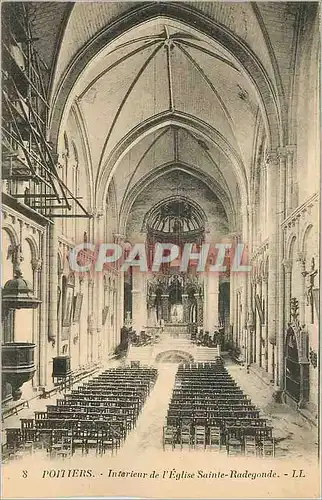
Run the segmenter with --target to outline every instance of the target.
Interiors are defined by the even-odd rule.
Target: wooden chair
[[[243,443],[243,439],[240,432],[236,432],[232,430],[228,430],[227,432],[226,443],[226,447],[227,455],[240,455],[242,452]]]
[[[49,452],[50,452],[52,444],[52,435],[53,431],[52,429],[40,428],[42,429],[37,429],[36,442],[36,446],[42,448],[40,449],[45,449]]]
[[[23,444],[21,430],[20,428],[7,428],[6,431],[6,451],[8,455],[9,458],[18,458],[20,457],[20,453],[22,449],[22,442]]]
[[[217,448],[221,449],[221,431],[220,427],[216,426],[210,426],[209,429],[209,447],[212,448]]]
[[[275,442],[274,438],[270,438],[272,439],[265,439],[261,441],[260,440],[259,447],[260,445],[261,455],[264,457],[275,457]]]
[[[98,450],[100,454],[105,454],[107,450],[111,450],[112,454],[117,447],[115,443],[115,440],[111,432],[108,428],[104,429],[99,430],[99,450]]]
[[[86,449],[87,434],[85,429],[76,429],[73,431],[72,438],[72,447],[73,453],[74,453],[76,449],[81,449],[82,455]]]
[[[185,424],[181,426],[180,433],[180,442],[181,448],[182,450],[185,445],[188,445],[189,451],[191,447],[192,436],[191,433],[191,426]]]
[[[99,432],[96,427],[92,427],[87,430],[86,433],[85,449],[86,453],[88,453],[90,449],[95,449],[96,453],[100,452],[99,451],[100,440],[99,436]]]
[[[60,433],[60,436],[56,435],[53,439],[53,443],[51,447],[50,453],[52,457],[57,457],[62,459],[71,457],[73,454],[73,439],[71,435],[68,435],[68,431],[65,432],[67,433]]]
[[[197,425],[195,428],[194,443],[195,447],[199,447],[200,446],[204,448],[205,450],[206,444],[206,430],[205,426]]]
[[[163,427],[163,450],[165,450],[166,445],[171,445],[172,449],[174,449],[177,442],[177,426],[168,425]]]
[[[255,436],[250,436],[246,435],[244,440],[244,444],[245,450],[244,448],[245,454],[245,456],[257,456],[257,448],[258,448]]]

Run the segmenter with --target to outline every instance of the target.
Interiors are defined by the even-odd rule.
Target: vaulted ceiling
[[[248,204],[250,174],[257,140],[265,135],[269,148],[282,145],[286,131],[286,97],[292,84],[290,77],[298,38],[298,23],[304,8],[302,3],[279,3],[166,2],[80,3],[73,5],[58,2],[46,4],[33,2],[35,30],[44,35],[39,47],[52,69],[51,78],[51,129],[53,142],[61,137],[71,115],[78,117],[87,147],[97,204],[103,199],[112,178],[115,189],[118,209],[127,213],[154,179],[174,170],[204,183],[223,206],[231,230],[235,229],[241,205]],[[52,50],[54,34],[45,29],[45,18],[51,15],[60,21],[61,29],[56,38],[56,50]]]

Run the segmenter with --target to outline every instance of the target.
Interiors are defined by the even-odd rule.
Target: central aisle
[[[137,421],[137,425],[128,436],[124,444],[119,451],[119,455],[125,454],[145,451],[149,449],[162,449],[162,442],[163,428],[169,404],[171,397],[178,365],[174,363],[165,363],[158,365],[158,377],[155,385]]]

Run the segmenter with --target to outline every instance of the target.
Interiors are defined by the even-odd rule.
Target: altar
[[[176,274],[167,274],[154,276],[147,281],[147,325],[152,327],[155,326],[164,325],[164,331],[168,326],[174,335],[188,335],[188,324],[195,324],[201,327],[203,326],[203,283],[200,277],[195,277],[183,274],[185,273]]]
[[[190,336],[188,327],[188,323],[166,323],[164,327],[164,333],[174,338],[189,338],[190,340]]]

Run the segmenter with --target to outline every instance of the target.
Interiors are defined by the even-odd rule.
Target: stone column
[[[79,365],[82,366],[83,364],[83,356],[82,351],[85,350],[85,343],[83,342],[83,338],[82,317],[82,311],[81,313],[80,320],[78,325],[79,329],[78,347]],[[80,274],[79,279],[79,293],[84,294],[84,276]],[[85,304],[85,297],[83,295],[83,299],[82,308],[84,308]]]
[[[99,272],[95,272],[94,281],[95,308],[93,305],[93,312],[95,320],[96,328],[96,337],[94,345],[94,359],[100,361],[103,355],[102,342],[102,308],[104,291],[103,280],[103,270]],[[104,230],[103,223],[104,223],[103,216],[104,213],[102,209],[96,210],[94,214],[93,227],[96,242],[101,242],[102,240]]]
[[[278,156],[276,152],[269,152],[267,159],[267,199],[268,205],[267,209],[268,223],[269,253],[268,295],[268,326],[269,340],[272,346],[272,369],[274,381],[276,383],[275,371],[276,367],[275,354],[277,340],[278,324],[278,309],[277,307],[278,293],[278,213],[280,207],[277,196],[279,180],[279,169],[280,165]]]
[[[112,300],[113,308],[112,306],[113,312],[113,321],[112,332],[113,346],[113,350],[117,347],[118,343],[117,342],[117,296],[116,283],[114,279],[113,283],[112,296]]]
[[[292,281],[291,283],[292,267],[292,260],[288,259],[284,259],[283,261],[285,280],[285,293],[284,297],[285,319],[285,325],[283,326],[287,326],[287,323],[290,322],[290,307],[291,291]]]
[[[44,387],[46,386],[47,364],[47,353],[48,333],[47,329],[48,309],[48,271],[47,248],[47,231],[40,235],[40,253],[42,257],[42,266],[40,276],[40,296],[41,302],[38,308],[39,310],[39,325],[38,358],[38,368],[39,386]]]
[[[255,304],[256,326],[255,332],[256,338],[256,364],[261,367],[262,359],[261,354],[262,350],[261,333],[262,327],[260,322],[260,318]],[[257,294],[260,298],[261,297],[261,293],[260,289],[261,281],[259,277],[257,277],[255,281],[254,296],[255,298]]]
[[[37,377],[33,377],[32,382],[33,386],[36,385],[40,385],[39,378],[39,346],[41,326],[40,321],[40,305],[38,308],[33,310],[33,323],[32,338],[32,342],[36,344],[35,355],[35,366],[38,366]],[[34,292],[34,296],[41,299],[41,277],[42,259],[33,259],[31,263],[33,274]]]
[[[206,276],[206,296],[205,294],[206,310],[204,316],[204,331],[209,331],[211,334],[215,328],[219,323],[219,314],[218,310],[219,304],[219,277],[218,273],[213,272],[209,272]]]
[[[254,350],[255,352],[254,339],[255,335],[254,328],[254,307],[253,303],[255,282],[249,278],[249,284],[250,288],[249,295],[249,306],[247,324],[247,330],[248,334],[247,337],[247,347],[246,364],[249,365],[254,362]]]
[[[284,250],[284,233],[282,228],[282,224],[286,216],[286,163],[288,152],[286,148],[278,148],[279,170],[279,180],[278,187],[279,197],[277,222],[278,224],[278,259],[277,263],[278,289],[278,328],[276,350],[276,375],[274,381],[277,386],[282,390],[284,366],[284,335],[285,323],[284,316],[285,312],[284,307],[284,297],[285,293],[284,288],[284,272],[283,268]]]
[[[51,341],[53,346],[55,346],[57,339],[57,332],[58,328],[57,321],[57,298],[58,276],[57,270],[58,266],[58,238],[56,224],[50,225],[49,234],[49,244],[48,267],[49,300],[48,321],[48,340]],[[59,348],[58,343],[57,341],[57,348]],[[58,349],[56,353],[59,353]]]
[[[202,327],[203,325],[204,316],[203,311],[204,313],[204,308],[203,306],[204,300],[203,298],[198,296],[197,299],[197,323],[198,327]]]
[[[237,293],[239,286],[238,278],[238,274],[232,272],[230,275],[230,325],[233,329],[233,333],[232,340],[236,341],[237,335],[237,325],[238,321],[236,311]],[[240,234],[238,233],[231,233],[232,241],[232,262],[234,258],[234,250],[239,242]]]
[[[250,257],[251,245],[249,244],[250,232],[249,230],[251,213],[251,206],[249,205],[243,210],[243,221],[242,242],[245,246],[244,250],[244,254],[247,258],[247,265],[250,266]],[[249,278],[250,272],[244,270],[242,278],[243,295],[242,306],[242,328],[244,332],[247,327],[247,316],[249,295],[248,294],[249,290],[248,289]]]
[[[270,352],[272,346],[269,342],[269,335],[267,321],[267,311],[268,281],[268,276],[263,275],[262,280],[262,304],[264,302],[264,324],[262,328],[262,335],[265,341],[264,363],[266,372],[270,372],[271,365]]]
[[[147,321],[146,294],[146,283],[145,274],[138,269],[134,268],[132,278],[132,314],[133,316],[132,321],[133,329],[138,333],[147,326]]]
[[[115,343],[117,346],[120,342],[121,330],[124,324],[124,273],[121,269],[121,259],[116,263],[115,267],[117,271],[116,282],[116,291],[115,310],[114,314],[115,320]],[[123,247],[126,237],[125,235],[116,233],[114,235],[114,242],[122,246]]]
[[[304,252],[298,252],[297,263],[298,264],[301,275],[301,279],[299,293],[299,321],[301,325],[305,324],[305,284],[306,268],[305,270],[306,264],[306,253]]]
[[[184,323],[188,323],[189,321],[189,309],[188,296],[187,294],[183,294],[182,297],[183,315],[183,321]]]
[[[295,207],[294,203],[295,199],[296,191],[294,171],[294,157],[296,150],[296,146],[292,145],[285,146],[286,160],[286,180],[287,178],[286,187],[285,199],[286,205],[286,216],[290,214]]]
[[[87,322],[88,326],[87,330],[87,334],[88,350],[87,348],[88,356],[88,362],[93,362],[94,360],[93,355],[93,351],[95,339],[95,320],[93,311],[94,309],[93,305],[94,301],[94,281],[91,277],[88,280],[88,317]]]

